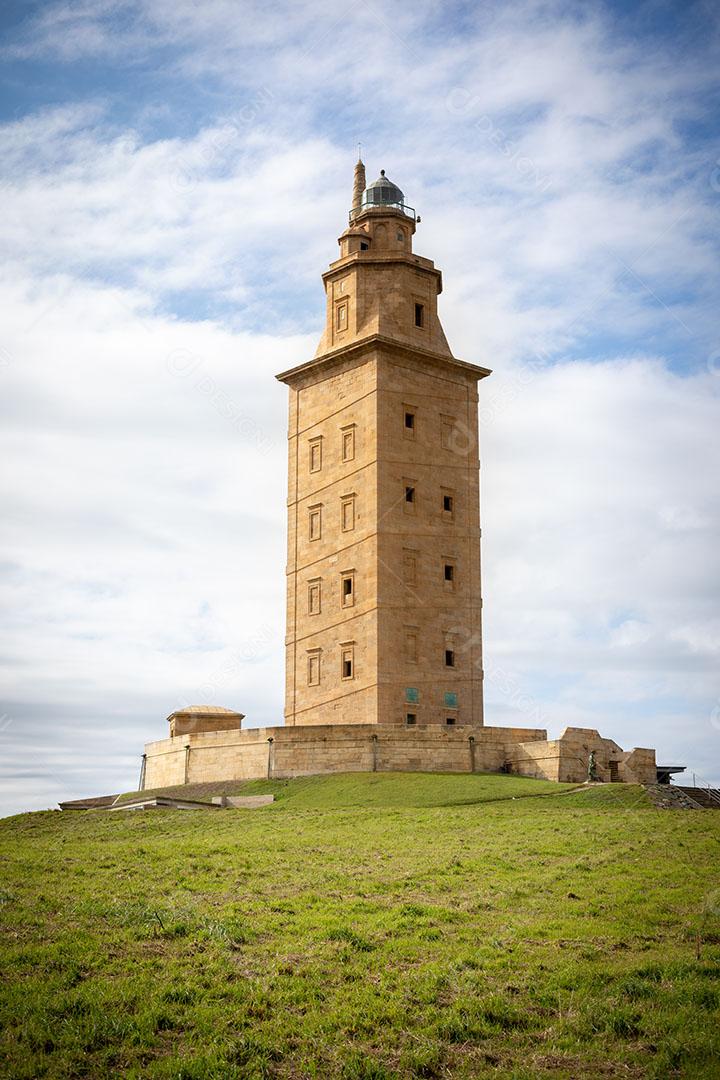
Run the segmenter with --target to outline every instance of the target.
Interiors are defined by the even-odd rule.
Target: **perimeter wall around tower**
[[[145,790],[201,782],[274,778],[280,779],[330,773],[386,771],[469,772],[509,772],[518,775],[582,784],[587,778],[589,752],[594,750],[598,779],[639,783],[655,783],[655,751],[640,748],[627,752],[592,729],[568,729],[559,740],[548,741],[544,730],[516,728],[430,725],[409,730],[379,724],[280,727],[188,734],[145,745]]]

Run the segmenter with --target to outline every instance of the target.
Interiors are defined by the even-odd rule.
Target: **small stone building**
[[[326,294],[325,326],[314,358],[277,376],[289,390],[286,684],[284,726],[241,731],[242,714],[209,706],[192,706],[171,714],[169,738],[146,746],[144,773],[146,787],[197,781],[374,769],[504,771],[559,780],[586,780],[590,756],[599,779],[645,782],[655,781],[654,750],[624,751],[592,729],[568,728],[560,739],[548,742],[545,731],[484,726],[481,611],[478,387],[491,371],[453,356],[437,314],[443,276],[431,260],[413,252],[413,239],[420,219],[385,173],[366,187],[364,164],[357,162],[348,225],[339,238],[339,256],[323,275]]]
[[[181,709],[170,714],[167,719],[170,725],[169,734],[171,738],[194,733],[224,730],[240,730],[244,714],[223,707],[206,705],[195,705]]]

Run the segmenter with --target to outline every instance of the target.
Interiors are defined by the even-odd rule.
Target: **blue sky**
[[[720,783],[720,626],[717,554],[720,357],[717,220],[720,201],[718,13],[714,4],[417,3],[392,14],[374,3],[273,5],[212,0],[83,0],[3,5],[0,123],[4,325],[0,351],[4,517],[0,590],[9,617],[2,654],[4,810],[49,805],[61,796],[132,787],[143,742],[163,735],[165,715],[178,704],[207,697],[245,712],[253,725],[281,720],[284,534],[285,394],[272,375],[313,354],[324,315],[320,273],[333,257],[346,214],[357,141],[373,177],[383,166],[423,217],[415,245],[445,272],[441,316],[455,355],[494,368],[481,400],[485,609],[489,723],[598,726],[623,745],[652,745]]]

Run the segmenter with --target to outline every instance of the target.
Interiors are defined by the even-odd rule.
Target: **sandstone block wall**
[[[518,775],[578,784],[586,781],[589,752],[594,749],[597,773],[600,780],[647,784],[656,782],[655,751],[644,747],[625,751],[592,729],[567,729],[560,739],[548,741],[544,729],[429,725],[411,730],[378,724],[330,724],[198,733],[164,740],[146,745],[145,789],[205,781],[290,777],[338,772],[364,771],[497,772],[506,768]]]
[[[286,724],[365,723],[376,722],[377,644],[377,534],[376,367],[373,355],[338,362],[330,370],[296,378],[290,390],[286,669]],[[353,664],[352,677],[344,679],[341,668],[349,649]],[[352,593],[345,597],[343,583],[350,578]],[[310,664],[317,665],[311,676]]]
[[[471,371],[385,348],[378,364],[378,607],[380,712],[383,722],[398,723],[410,712],[418,723],[445,723],[449,717],[458,725],[483,724],[483,689],[481,617],[477,368]],[[413,485],[416,499],[410,509],[403,498],[407,482]],[[415,418],[410,434],[404,426],[404,415],[409,409]],[[417,702],[407,701],[407,687],[418,689]],[[445,566],[452,568],[452,580],[446,580]],[[446,653],[451,653],[452,665],[446,663]]]
[[[362,771],[403,771],[480,772],[501,770],[519,740],[544,740],[546,733],[541,730],[504,728],[446,727],[430,726],[411,731],[380,725],[335,725],[296,727],[280,727],[242,731],[191,734],[146,745],[145,789],[205,781],[271,777],[279,778],[337,772]]]
[[[371,723],[398,725],[410,714],[416,723],[483,724],[477,392],[480,368],[370,341],[351,358],[344,355],[290,375],[288,543],[286,670],[286,724]],[[347,649],[352,658],[352,676],[342,675]],[[342,508],[351,499],[349,523]],[[350,578],[351,596],[343,591]]]

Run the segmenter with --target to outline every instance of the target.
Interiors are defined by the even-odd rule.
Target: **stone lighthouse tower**
[[[327,300],[325,325],[315,358],[277,376],[289,389],[289,461],[285,725],[241,730],[242,714],[216,705],[190,706],[170,714],[170,738],[146,744],[142,779],[147,789],[197,782],[276,778],[349,771],[502,771],[580,784],[592,767],[600,779],[652,784],[657,776],[653,749],[624,750],[592,729],[568,728],[560,738],[548,742],[546,730],[484,726],[481,630],[478,421],[478,383],[491,372],[453,357],[436,310],[443,279],[431,260],[412,252],[418,219],[399,188],[383,174],[367,187],[363,162],[357,162],[348,226],[339,238],[340,254],[323,275]]]
[[[348,227],[339,238],[340,254],[323,276],[327,298],[325,327],[315,358],[278,376],[289,388],[289,445],[286,693],[286,725],[375,724],[413,727],[483,724],[477,384],[490,370],[456,359],[450,351],[436,308],[443,281],[433,262],[412,252],[418,219],[402,193],[384,174],[366,188],[363,162],[357,162]]]

